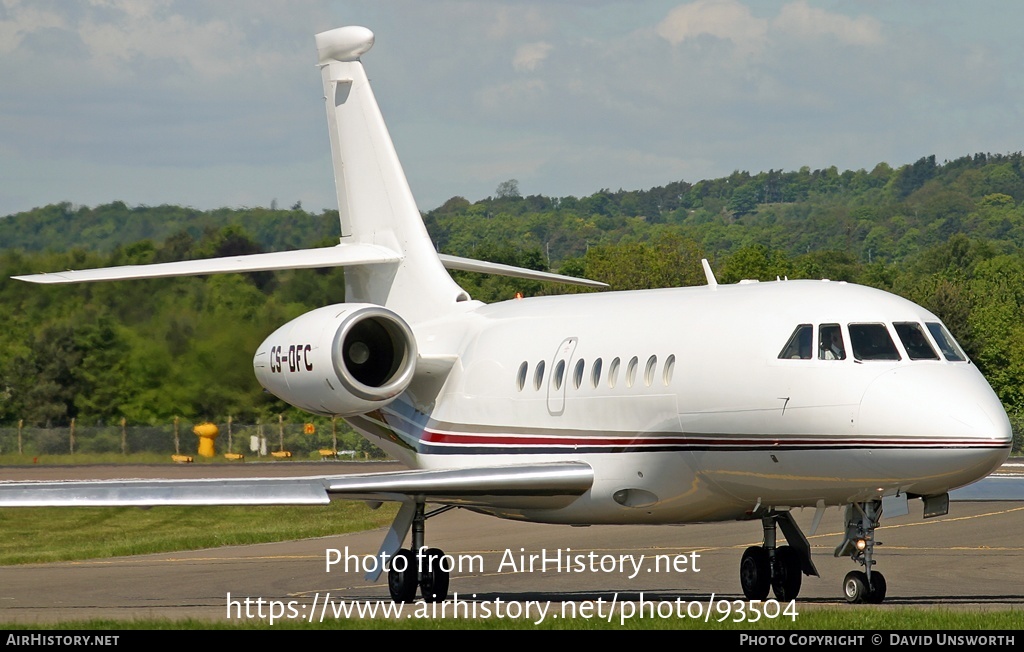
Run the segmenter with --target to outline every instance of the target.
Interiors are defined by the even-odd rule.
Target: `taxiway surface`
[[[231,600],[290,606],[295,618],[331,618],[342,601],[388,601],[387,581],[367,582],[353,559],[376,553],[383,536],[382,529],[317,539],[142,556],[0,568],[0,622],[45,623],[83,619],[194,618],[225,622],[233,608]],[[427,543],[448,553],[453,564],[450,593],[477,603],[545,601],[555,604],[571,601],[681,600],[741,599],[738,576],[739,559],[745,547],[761,543],[761,527],[757,521],[677,526],[557,526],[505,521],[463,510],[453,510],[427,522]],[[877,569],[884,573],[888,584],[887,606],[932,605],[1024,609],[1024,502],[953,502],[947,516],[923,521],[920,501],[911,501],[910,515],[884,520],[878,531]],[[5,479],[89,478],[112,477],[199,477],[232,473],[256,476],[352,472],[347,465],[291,464],[188,467],[82,467],[3,469]],[[847,558],[835,559],[832,551],[841,539],[842,510],[828,509],[816,534],[808,536],[820,578],[805,576],[798,606],[841,604],[841,580],[855,565]],[[352,556],[347,572],[340,563],[327,570],[327,558],[347,552]],[[814,510],[797,511],[797,521],[808,533]],[[356,472],[396,469],[395,465],[359,465]]]

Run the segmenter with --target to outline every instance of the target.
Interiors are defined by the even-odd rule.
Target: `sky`
[[[279,1],[275,0],[0,0],[0,216],[62,201],[91,206],[121,200],[132,206],[174,204],[199,208],[301,205],[311,212],[337,208],[314,33],[345,25],[362,25],[374,31],[376,44],[362,58],[420,209],[431,210],[455,195],[474,201],[493,195],[500,182],[515,178],[523,195],[585,196],[606,188],[632,190],[726,176],[736,170],[867,169],[883,161],[897,167],[934,154],[939,162],[978,152],[1009,153],[1024,150],[1024,3],[1001,0],[722,0],[618,2],[599,0]]]

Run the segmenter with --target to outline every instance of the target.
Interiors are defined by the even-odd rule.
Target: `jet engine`
[[[256,377],[266,390],[292,405],[315,414],[346,416],[362,414],[389,404],[407,388],[413,377],[417,356],[415,338],[408,324],[397,314],[381,306],[369,304],[336,304],[309,312],[280,327],[260,345],[253,362]]]

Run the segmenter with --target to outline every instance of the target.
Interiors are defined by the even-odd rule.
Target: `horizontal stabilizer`
[[[53,284],[187,276],[237,272],[248,272],[345,266],[380,263],[393,263],[401,261],[401,256],[392,250],[373,244],[341,244],[333,247],[255,254],[249,255],[142,265],[136,265],[36,274],[11,277],[19,280],[37,283]]]
[[[420,496],[437,503],[491,507],[556,508],[570,503],[589,489],[593,481],[593,469],[583,462],[569,462],[462,469],[397,471],[384,473],[286,478],[138,480],[109,480],[50,482],[0,482],[0,507],[135,506],[234,505],[321,505],[329,502],[330,494],[353,500],[398,501]]]
[[[534,270],[507,265],[459,257],[443,254],[438,254],[445,269],[467,271],[540,281],[557,282],[593,288],[606,288],[610,286],[606,283],[581,278]]]

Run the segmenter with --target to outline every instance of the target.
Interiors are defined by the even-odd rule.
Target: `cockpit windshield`
[[[899,360],[900,356],[884,324],[860,323],[862,324],[849,324],[849,330],[854,358],[863,361],[886,360]]]
[[[939,357],[927,339],[920,324],[913,322],[898,322],[893,325],[908,355],[911,360],[938,360]]]
[[[781,359],[811,359],[812,355],[812,336],[813,326],[810,324],[800,324],[794,331],[786,345],[778,357]]]
[[[950,361],[966,361],[966,357],[961,350],[953,338],[941,323],[933,322],[926,323],[926,325],[939,347],[944,357]]]
[[[936,321],[923,324],[917,322],[871,323],[854,323],[846,324],[846,334],[843,326],[837,323],[809,324],[798,324],[779,354],[778,359],[797,360],[809,360],[814,359],[840,361],[847,359],[847,350],[851,351],[854,361],[898,361],[904,358],[891,334],[895,332],[910,361],[930,360],[937,361],[944,359],[953,362],[965,362],[967,358],[943,324]]]

